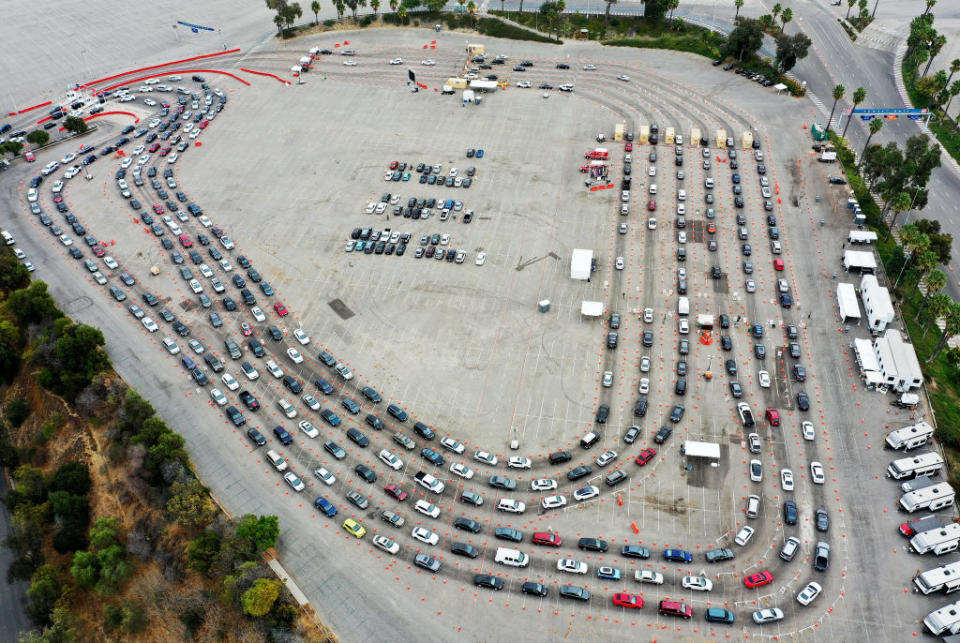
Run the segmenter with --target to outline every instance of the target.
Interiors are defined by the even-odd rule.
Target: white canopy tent
[[[716,461],[720,460],[720,445],[717,443],[686,440],[684,443],[684,452],[687,457],[704,458]]]
[[[582,301],[581,310],[581,314],[588,317],[602,317],[604,306],[603,302],[593,301]]]
[[[588,249],[574,249],[572,253],[570,275],[571,279],[587,280],[590,278],[593,255],[593,251]]]
[[[877,267],[876,260],[873,253],[868,251],[845,250],[843,257],[843,264],[845,269],[850,270],[859,270],[863,272],[875,272]]]
[[[856,294],[853,284],[847,283],[838,283],[837,288],[837,297],[839,312],[839,317],[842,322],[853,321],[858,321],[861,317],[858,300]]]
[[[498,86],[496,81],[485,80],[481,80],[477,79],[470,82],[470,89],[481,91],[492,91],[496,90]]]

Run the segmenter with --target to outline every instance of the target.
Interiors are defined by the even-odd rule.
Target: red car
[[[656,201],[654,200],[650,200],[647,205],[647,209],[650,211],[655,211],[657,206],[656,205]]]
[[[559,535],[551,532],[534,532],[532,536],[532,542],[535,544],[558,547],[562,545],[562,540]]]
[[[392,161],[389,166],[389,169],[392,170],[396,170],[399,164],[398,161]]]
[[[59,203],[63,202],[63,195],[59,193],[54,196],[54,199],[53,199],[55,203]]]
[[[642,450],[636,458],[635,461],[637,465],[643,466],[653,459],[657,453],[656,449],[652,448],[647,448]]]
[[[209,121],[205,120],[198,125],[199,129],[205,129],[208,125]]]
[[[633,148],[632,142],[627,142],[625,145],[625,151],[627,152],[631,152]]]
[[[642,598],[640,596],[630,593],[622,592],[614,594],[613,599],[613,605],[630,608],[641,609],[644,603]]]
[[[193,243],[191,238],[187,234],[183,234],[178,237],[180,243],[184,248],[188,248],[192,247]]]
[[[169,154],[172,148],[168,146],[162,149],[159,154],[162,158]]]
[[[160,143],[153,143],[148,149],[148,151],[152,153],[158,151],[156,150],[160,149]]]
[[[153,209],[156,214],[163,214],[165,211],[162,205],[158,204],[153,204]]]
[[[779,271],[783,271],[785,267],[784,261],[782,259],[776,258],[778,259],[774,259],[773,264],[775,270]]]
[[[171,104],[165,101],[163,102],[161,102],[161,107],[165,108],[169,108]]]
[[[100,257],[104,256],[105,252],[104,251],[99,245],[96,245],[91,248],[91,250],[95,256]]]
[[[252,333],[252,329],[248,322],[242,322],[240,326],[243,336],[250,336]]]
[[[777,410],[771,407],[766,409],[766,417],[771,426],[781,426],[781,420],[779,414]]]
[[[710,234],[716,234],[717,230],[717,225],[711,222],[707,224],[707,232]]]
[[[276,302],[273,307],[275,311],[280,317],[284,317],[288,315],[288,311],[282,303]]]
[[[773,575],[768,571],[764,571],[745,577],[744,580],[744,585],[748,588],[757,588],[773,582]]]
[[[403,502],[407,497],[407,493],[395,484],[387,484],[384,488],[385,492],[397,500]]]

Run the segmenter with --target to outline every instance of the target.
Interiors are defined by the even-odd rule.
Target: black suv
[[[662,426],[659,430],[654,437],[654,441],[659,444],[662,444],[669,438],[673,431],[672,427],[668,426]]]

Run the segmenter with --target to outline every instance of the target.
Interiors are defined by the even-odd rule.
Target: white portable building
[[[571,279],[588,280],[591,275],[591,269],[593,257],[593,251],[588,249],[574,249],[572,253],[570,275]]]
[[[874,386],[883,383],[882,373],[877,359],[873,343],[867,339],[855,338],[853,344],[856,359],[861,371],[861,375],[865,383],[869,386]]]
[[[856,270],[867,273],[872,273],[876,271],[877,265],[873,252],[867,251],[845,250],[843,257],[843,265],[846,270]]]
[[[885,333],[874,341],[874,349],[883,379],[883,383],[898,392],[906,392],[921,386],[923,381],[923,375],[913,345],[905,342],[900,332],[894,329],[887,329]]]
[[[876,276],[872,274],[866,274],[861,278],[860,293],[869,328],[874,332],[878,333],[886,330],[887,325],[893,322],[895,318],[895,313],[888,288],[880,286]]]
[[[841,322],[855,321],[859,321],[861,316],[854,286],[849,283],[838,283],[837,288],[837,293],[838,309]]]
[[[588,317],[602,317],[604,306],[603,302],[593,301],[589,301],[583,300],[581,306],[581,314]]]

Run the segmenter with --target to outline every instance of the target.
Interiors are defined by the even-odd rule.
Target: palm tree
[[[380,0],[370,0],[369,4],[372,9],[373,9],[375,14],[375,18],[378,17],[378,13],[380,6]]]
[[[564,21],[563,14],[566,8],[565,0],[557,0],[556,4],[557,24],[557,38],[559,42],[561,34],[564,30]]]
[[[915,285],[913,292],[910,297],[911,301],[919,290],[920,284],[926,275],[939,265],[940,261],[939,257],[936,252],[930,250],[926,250],[917,257],[915,261],[916,267],[919,272],[919,276]]]
[[[894,216],[890,226],[891,230],[895,226],[898,215],[902,212],[909,210],[912,204],[912,200],[907,192],[900,192],[894,196],[889,205],[894,212]],[[928,240],[926,245],[930,245]],[[901,239],[902,237],[902,229],[901,231]]]
[[[734,24],[736,24],[738,20],[740,7],[741,9],[744,4],[744,0],[734,0],[734,2],[736,9]]]
[[[278,29],[278,34],[282,36],[282,27],[284,23],[284,19],[279,13],[275,15],[273,20]]]
[[[399,4],[398,0],[390,0],[389,3],[391,10],[391,11],[396,12]]]
[[[960,305],[952,301],[942,317],[945,323],[945,325],[937,344],[927,361],[929,363],[933,361],[939,355],[946,343],[948,338],[960,333]]]
[[[605,23],[608,22],[611,6],[617,2],[617,0],[603,0],[606,4],[605,19]]]
[[[865,100],[866,94],[866,90],[861,87],[855,91],[853,95],[853,99],[854,109]],[[850,117],[845,125],[841,138],[846,138],[846,132],[848,127],[853,119],[853,114],[851,114]]]
[[[333,0],[336,11],[338,15],[338,19],[342,20],[343,16],[345,13],[346,6],[344,0]]]
[[[926,281],[927,293],[922,301],[914,318],[914,321],[919,320],[921,314],[931,297],[942,291],[946,284],[946,275],[940,270],[933,270],[927,277]]]
[[[780,3],[775,3],[772,9],[772,13],[774,20],[775,21],[782,10],[782,7]]]
[[[675,9],[679,7],[679,0],[668,0],[668,7],[670,11],[669,20],[673,21],[673,13]]]
[[[783,32],[788,22],[792,21],[792,9],[788,7],[782,11],[781,18],[782,25],[781,32]]]
[[[474,0],[470,0],[467,4],[467,12],[471,17],[471,21],[473,21],[475,14],[477,10],[477,6]]]
[[[832,106],[826,129],[827,133],[830,130],[835,109],[839,100],[842,99],[845,94],[845,88],[843,84],[838,84],[833,88],[832,93],[834,100],[833,106]]]
[[[313,0],[311,6],[311,10],[315,15],[315,26],[318,25],[318,16],[321,6],[318,0]]]
[[[872,137],[882,129],[884,121],[881,119],[875,118],[869,122],[869,134],[860,156],[860,162],[857,168],[862,167],[864,155]]]
[[[949,296],[943,293],[936,293],[930,297],[928,304],[928,310],[929,316],[928,320],[924,325],[924,333],[921,338],[924,339],[932,322],[944,316],[946,312],[954,302]]]
[[[940,52],[947,42],[946,37],[938,34],[930,43],[929,52],[929,58],[921,78],[925,78],[934,59]]]
[[[849,16],[850,12],[855,4],[857,3],[857,0],[847,0],[848,6],[847,15],[846,13],[845,20],[849,20]]]
[[[504,4],[505,0],[500,0],[501,2],[501,12],[504,12]]]
[[[401,22],[405,21],[407,17],[407,11],[405,7],[401,5],[398,9],[397,11],[397,15]]]
[[[960,80],[953,82],[948,91],[950,97],[946,105],[943,110],[943,116],[948,118],[948,111],[949,107],[952,102],[953,98],[960,93]]]

